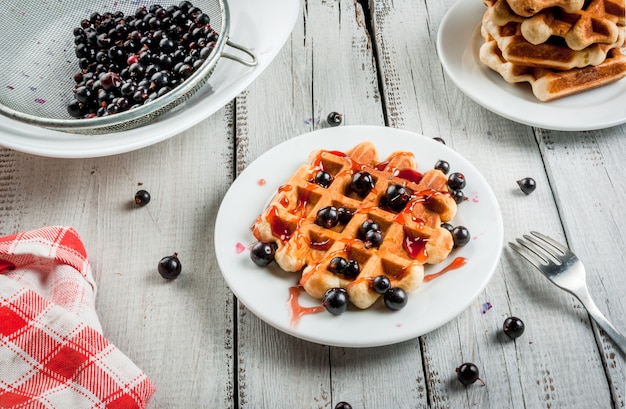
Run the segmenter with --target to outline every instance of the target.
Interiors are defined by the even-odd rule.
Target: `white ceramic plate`
[[[352,126],[326,129],[293,138],[271,149],[252,163],[238,176],[225,196],[218,212],[215,230],[215,245],[218,262],[224,277],[232,291],[247,308],[267,323],[293,336],[321,344],[351,347],[366,347],[390,344],[417,337],[437,328],[451,320],[464,310],[484,288],[492,276],[501,253],[503,238],[503,227],[500,209],[493,192],[481,174],[467,160],[444,144],[418,134],[392,128],[365,126]],[[387,309],[380,300],[368,310],[361,310],[351,307],[342,315],[334,316],[325,311],[303,316],[297,326],[292,324],[288,303],[289,288],[297,285],[300,273],[284,273],[275,263],[265,268],[256,266],[250,259],[249,247],[256,241],[249,228],[277,190],[300,165],[307,163],[309,152],[318,149],[337,150],[344,151],[362,141],[371,141],[376,145],[381,161],[394,151],[401,150],[415,152],[419,172],[431,169],[438,159],[448,160],[452,172],[463,172],[468,182],[464,191],[469,200],[460,204],[453,224],[467,226],[473,238],[466,246],[453,250],[449,258],[439,265],[426,267],[426,274],[436,273],[457,257],[465,257],[468,261],[463,267],[449,272],[423,285],[409,296],[409,302],[404,309],[393,312]],[[304,293],[300,297],[300,304],[307,306],[320,305],[320,301],[311,298]]]
[[[528,125],[555,130],[575,131],[600,129],[626,123],[626,79],[594,90],[549,102],[540,102],[533,95],[529,84],[509,84],[497,73],[482,64],[479,59],[479,49],[483,42],[480,32],[480,24],[486,8],[482,2],[475,0],[458,0],[446,14],[439,28],[437,40],[437,51],[443,68],[458,88],[474,101],[495,113],[514,121]]]
[[[29,125],[0,116],[0,145],[23,152],[50,157],[75,158],[98,157],[128,152],[157,143],[180,133],[213,114],[229,102],[248,86],[270,63],[285,43],[292,31],[300,11],[300,2],[292,0],[229,0],[231,22],[229,37],[232,41],[253,51],[258,59],[258,63],[253,69],[225,58],[221,58],[207,84],[189,100],[151,124],[127,131],[104,135],[80,135],[50,130]],[[225,52],[246,57],[227,46]]]

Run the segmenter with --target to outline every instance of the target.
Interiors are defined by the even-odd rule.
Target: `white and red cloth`
[[[0,408],[47,408],[97,408],[124,409],[145,408],[155,389],[154,385],[134,363],[104,337],[94,306],[96,287],[83,243],[75,230],[69,227],[47,227],[0,238]]]

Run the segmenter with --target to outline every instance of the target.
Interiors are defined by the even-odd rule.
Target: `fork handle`
[[[584,287],[574,294],[576,296],[586,309],[591,317],[595,320],[598,325],[614,342],[622,352],[622,353],[626,358],[626,337],[613,326],[601,312],[594,302],[586,287]]]

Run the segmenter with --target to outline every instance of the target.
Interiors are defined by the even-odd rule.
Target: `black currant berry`
[[[372,290],[379,294],[385,294],[390,288],[391,287],[391,283],[388,277],[383,275],[381,275],[374,277],[374,278],[371,282],[371,286]]]
[[[322,299],[322,304],[326,309],[329,312],[334,315],[339,315],[347,310],[348,302],[348,298],[346,290],[342,288],[330,288],[324,295]]]
[[[411,198],[411,192],[405,187],[401,185],[395,184],[391,184],[386,190],[385,195],[386,202],[393,210],[398,211],[402,211]]]
[[[459,189],[458,189],[451,191],[451,195],[455,202],[455,203],[459,204],[463,202],[465,200],[465,196],[463,190]]]
[[[366,233],[364,241],[365,243],[365,247],[368,248],[374,247],[378,247],[382,244],[383,240],[383,236],[381,231],[379,230],[371,230]]]
[[[373,178],[370,173],[363,171],[354,174],[351,180],[350,186],[353,191],[358,194],[362,196],[367,195],[371,191],[374,186],[374,182]]]
[[[463,363],[460,367],[456,368],[457,378],[462,384],[467,386],[472,384],[479,380],[484,384],[484,382],[480,379],[478,367],[472,363]]]
[[[450,175],[448,179],[448,186],[452,191],[462,189],[466,186],[466,182],[465,177],[462,173],[458,172],[457,172],[450,174]]]
[[[454,226],[452,224],[445,222],[441,224],[441,227],[445,228],[447,230],[451,233],[453,232]]]
[[[346,268],[348,264],[348,261],[342,257],[333,257],[330,261],[328,266],[328,270],[333,273],[343,275]]]
[[[336,112],[331,112],[327,117],[327,122],[329,126],[334,127],[339,126],[342,122],[342,114],[340,114]]]
[[[450,169],[450,166],[448,162],[444,160],[439,160],[435,163],[434,168],[434,169],[439,170],[443,173],[447,175]]]
[[[351,219],[353,216],[353,212],[348,209],[344,207],[340,207],[339,209],[338,207],[338,217],[339,223],[343,224],[347,224]]]
[[[172,254],[174,255],[164,257],[159,261],[158,266],[158,271],[161,276],[166,279],[173,279],[177,277],[181,273],[182,267],[177,253]]]
[[[463,226],[458,226],[453,229],[451,233],[453,238],[454,243],[454,247],[456,248],[464,246],[470,242],[471,236],[468,229]]]
[[[333,180],[332,176],[328,173],[324,171],[319,171],[315,176],[315,183],[324,188],[328,188]]]
[[[408,295],[403,289],[398,287],[390,288],[390,289],[384,293],[384,302],[387,307],[392,310],[399,310],[405,307],[408,301]]]
[[[343,401],[338,403],[337,403],[334,409],[352,409],[352,406],[348,403]]]
[[[333,206],[327,206],[322,208],[317,212],[316,219],[316,224],[326,228],[331,228],[337,225],[339,221],[339,216],[337,208]]]
[[[277,247],[275,243],[258,242],[253,245],[250,252],[250,256],[252,260],[256,265],[261,266],[265,266],[271,263],[274,259],[276,247]]]
[[[432,139],[445,145],[446,145],[445,140],[440,137],[433,137]]]
[[[360,272],[360,267],[359,263],[355,260],[349,260],[347,263],[343,272],[343,275],[348,278],[354,278],[358,276]]]
[[[371,219],[367,219],[367,220],[363,222],[359,228],[359,230],[361,237],[365,238],[368,232],[373,230],[374,231],[380,231],[380,228],[378,224]]]
[[[525,325],[523,321],[519,318],[515,317],[507,317],[503,324],[503,331],[506,335],[512,339],[517,338],[523,334],[525,329]]]
[[[135,204],[139,206],[144,206],[148,204],[150,202],[151,198],[150,193],[143,189],[136,192],[134,198]]]
[[[536,182],[533,178],[529,177],[527,177],[517,181],[517,183],[522,192],[527,195],[533,192],[536,188]]]

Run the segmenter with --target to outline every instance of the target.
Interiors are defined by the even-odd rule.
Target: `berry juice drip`
[[[289,225],[287,224],[279,217],[278,212],[275,206],[272,206],[268,212],[267,218],[270,224],[271,230],[273,235],[282,241],[287,242],[293,233]]]
[[[289,288],[289,296],[288,303],[290,314],[290,324],[293,328],[297,327],[301,319],[304,315],[320,313],[326,310],[323,306],[307,307],[302,306],[299,302],[299,295],[303,292],[302,287],[293,286]]]
[[[422,180],[423,175],[420,173],[412,169],[405,169],[398,171],[398,172],[396,176],[400,178],[404,179],[417,184]]]
[[[296,207],[290,213],[295,215],[299,215],[303,218],[306,214],[306,207],[309,201],[310,194],[313,189],[317,186],[313,184],[308,184],[306,188],[301,191],[298,196]]]
[[[457,257],[447,266],[437,273],[428,275],[424,277],[424,282],[428,282],[448,272],[459,268],[465,265],[467,261],[467,259],[463,257]]]
[[[312,241],[309,239],[307,239],[308,245],[311,249],[325,251],[329,249],[331,245],[331,242],[329,238],[324,239],[326,240],[316,241]]]
[[[326,171],[325,170],[322,159],[322,155],[326,153],[341,157],[345,157],[347,156],[344,152],[338,151],[332,151],[322,150],[317,154],[315,158],[312,162],[311,164],[314,168],[315,170],[324,171]]]
[[[405,235],[404,239],[402,243],[403,247],[409,256],[410,257],[417,260],[421,262],[426,262],[427,258],[426,248],[426,244],[427,240],[422,237],[418,237],[414,236],[411,232],[406,229],[404,230]]]

